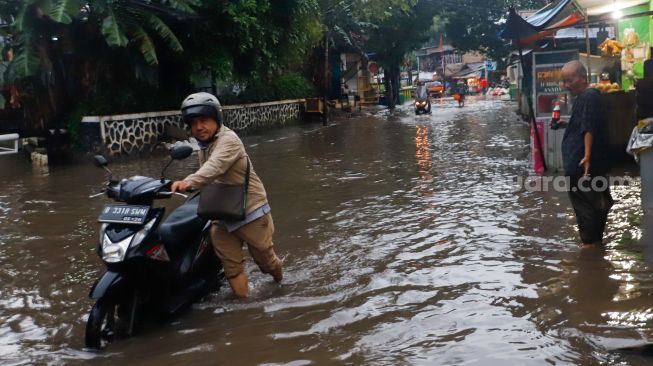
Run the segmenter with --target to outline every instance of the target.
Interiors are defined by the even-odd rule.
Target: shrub
[[[266,83],[256,80],[250,82],[245,90],[238,95],[230,94],[219,96],[222,103],[227,105],[232,104],[254,103],[290,99],[298,99],[310,97],[318,95],[313,85],[303,77],[297,74],[288,74],[279,77],[271,82]]]
[[[185,95],[178,95],[174,92],[162,90],[153,85],[143,82],[134,82],[126,86],[122,86],[113,88],[100,88],[98,92],[88,98],[78,101],[65,115],[65,123],[74,144],[79,145],[81,121],[82,117],[86,116],[101,115],[111,115],[147,112],[178,109],[180,102]]]

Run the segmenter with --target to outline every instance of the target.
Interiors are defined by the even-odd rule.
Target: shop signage
[[[549,66],[547,67],[537,67],[535,72],[536,80],[536,91],[538,94],[543,93],[549,94],[550,93],[555,93],[555,94],[564,92],[561,86],[561,72],[562,66]]]

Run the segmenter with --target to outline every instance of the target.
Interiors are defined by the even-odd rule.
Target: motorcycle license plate
[[[108,223],[115,223],[139,225],[144,223],[149,211],[149,206],[135,205],[128,205],[106,204],[104,207],[98,219],[99,222]]]

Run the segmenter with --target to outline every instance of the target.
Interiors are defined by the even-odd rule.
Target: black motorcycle
[[[141,176],[135,176],[119,181],[113,180],[106,159],[100,155],[95,156],[95,164],[109,172],[109,181],[102,193],[90,197],[105,195],[117,202],[104,205],[98,220],[101,224],[97,253],[108,268],[90,289],[90,297],[96,300],[89,314],[86,326],[85,343],[88,348],[98,349],[115,337],[130,337],[138,321],[146,315],[155,314],[160,318],[171,319],[209,292],[218,289],[224,278],[222,267],[211,246],[209,231],[211,223],[197,216],[199,194],[195,193],[164,219],[165,208],[153,206],[155,200],[172,198],[171,180],[163,178],[165,171],[173,161],[186,158],[192,154],[192,148],[188,146],[176,146],[170,152],[171,159],[163,170],[160,179]]]

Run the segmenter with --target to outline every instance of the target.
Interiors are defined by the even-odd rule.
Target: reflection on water
[[[416,149],[415,156],[418,167],[418,171],[420,176],[420,180],[417,188],[421,196],[427,197],[433,195],[432,187],[434,182],[432,172],[431,174],[432,162],[432,156],[431,151],[432,145],[429,139],[429,130],[428,126],[422,125],[417,125],[415,131],[415,147]]]
[[[88,289],[103,268],[93,251],[98,230],[95,220],[104,200],[89,200],[86,196],[98,190],[105,176],[89,164],[52,167],[46,172],[36,172],[17,157],[0,160],[4,190],[0,197],[0,358],[3,364],[37,363],[82,364],[285,364],[289,365],[328,364],[591,364],[608,363],[645,364],[645,360],[607,351],[653,337],[651,249],[644,244],[650,233],[640,230],[639,186],[615,187],[613,194],[617,202],[610,216],[606,249],[579,250],[573,213],[564,193],[505,190],[499,184],[509,178],[528,176],[528,126],[517,119],[508,103],[470,99],[463,109],[448,100],[434,105],[433,115],[413,116],[410,108],[347,120],[329,127],[300,126],[247,137],[244,141],[269,194],[277,229],[275,243],[287,269],[283,285],[277,286],[247,262],[252,285],[250,300],[236,302],[226,290],[211,295],[179,320],[167,325],[147,324],[135,338],[112,344],[106,352],[91,355],[82,349],[84,322],[92,301],[87,299]],[[115,162],[112,167],[116,176],[159,175],[164,157]],[[173,164],[170,175],[176,180],[198,167],[195,159]],[[172,200],[165,205],[171,207],[180,202]]]

